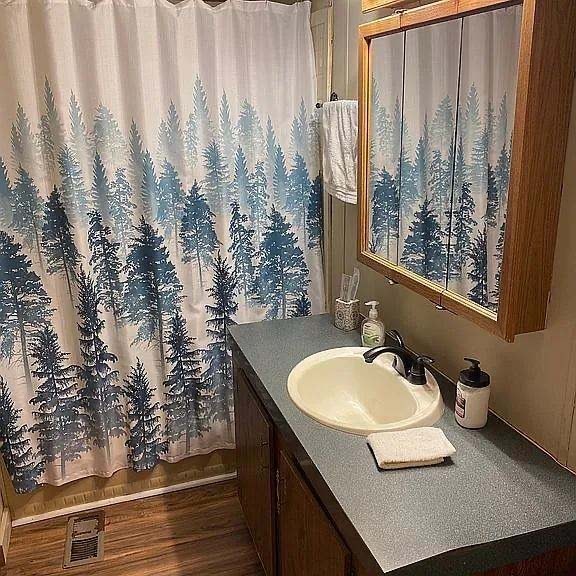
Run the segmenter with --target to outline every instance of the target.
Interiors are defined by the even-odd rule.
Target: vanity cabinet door
[[[235,366],[234,373],[237,471],[240,500],[246,521],[262,564],[267,576],[273,576],[275,572],[274,494],[273,451],[273,429],[253,392],[244,374],[239,368]]]
[[[287,454],[280,450],[278,465],[278,492],[279,512],[278,519],[279,541],[279,562],[281,576],[348,576],[350,568],[350,554],[312,493]]]

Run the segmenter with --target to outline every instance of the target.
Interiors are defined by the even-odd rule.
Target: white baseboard
[[[236,478],[236,473],[225,474],[198,480],[194,480],[178,484],[115,497],[69,507],[49,512],[17,519],[12,522],[12,527],[17,527],[40,521],[62,516],[67,516],[112,505],[141,499],[184,490],[196,487],[222,482]]]

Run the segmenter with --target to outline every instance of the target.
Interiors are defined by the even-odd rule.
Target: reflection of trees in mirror
[[[440,282],[444,279],[446,263],[446,252],[440,225],[431,200],[426,199],[415,213],[412,221],[409,227],[409,231],[404,243],[403,252],[401,258],[401,263],[410,270],[430,280]]]
[[[368,249],[394,263],[399,249],[400,263],[408,269],[438,283],[448,282],[448,287],[485,307],[496,310],[498,302],[507,194],[509,180],[511,139],[508,129],[508,101],[505,93],[502,97],[496,114],[493,101],[487,100],[482,113],[482,99],[475,84],[471,84],[463,101],[456,146],[454,141],[456,128],[455,107],[450,95],[442,96],[430,122],[426,113],[413,154],[406,138],[392,165],[388,160],[403,132],[407,139],[407,124],[402,122],[401,105],[397,100],[391,115],[380,101],[381,90],[377,78],[372,78],[372,89],[369,199],[370,203]]]
[[[399,194],[396,182],[384,167],[379,173],[373,187],[371,234],[370,240],[373,252],[383,255],[388,260],[395,259],[399,228]]]

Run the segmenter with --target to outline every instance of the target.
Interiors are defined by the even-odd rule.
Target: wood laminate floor
[[[243,518],[234,482],[226,482],[208,486],[106,507],[105,556],[103,561],[90,565],[66,569],[62,569],[67,518],[63,517],[15,528],[12,533],[7,567],[0,570],[0,576],[243,576],[264,576]]]

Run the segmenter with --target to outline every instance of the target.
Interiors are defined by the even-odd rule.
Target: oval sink
[[[368,348],[348,347],[328,350],[309,356],[293,368],[288,378],[288,393],[299,409],[324,425],[347,432],[362,435],[380,431],[390,431],[432,425],[440,419],[443,413],[444,405],[437,382],[431,374],[427,371],[427,384],[423,386],[413,385],[398,374],[392,365],[394,358],[393,354],[382,354],[371,365],[365,362],[362,355]]]

